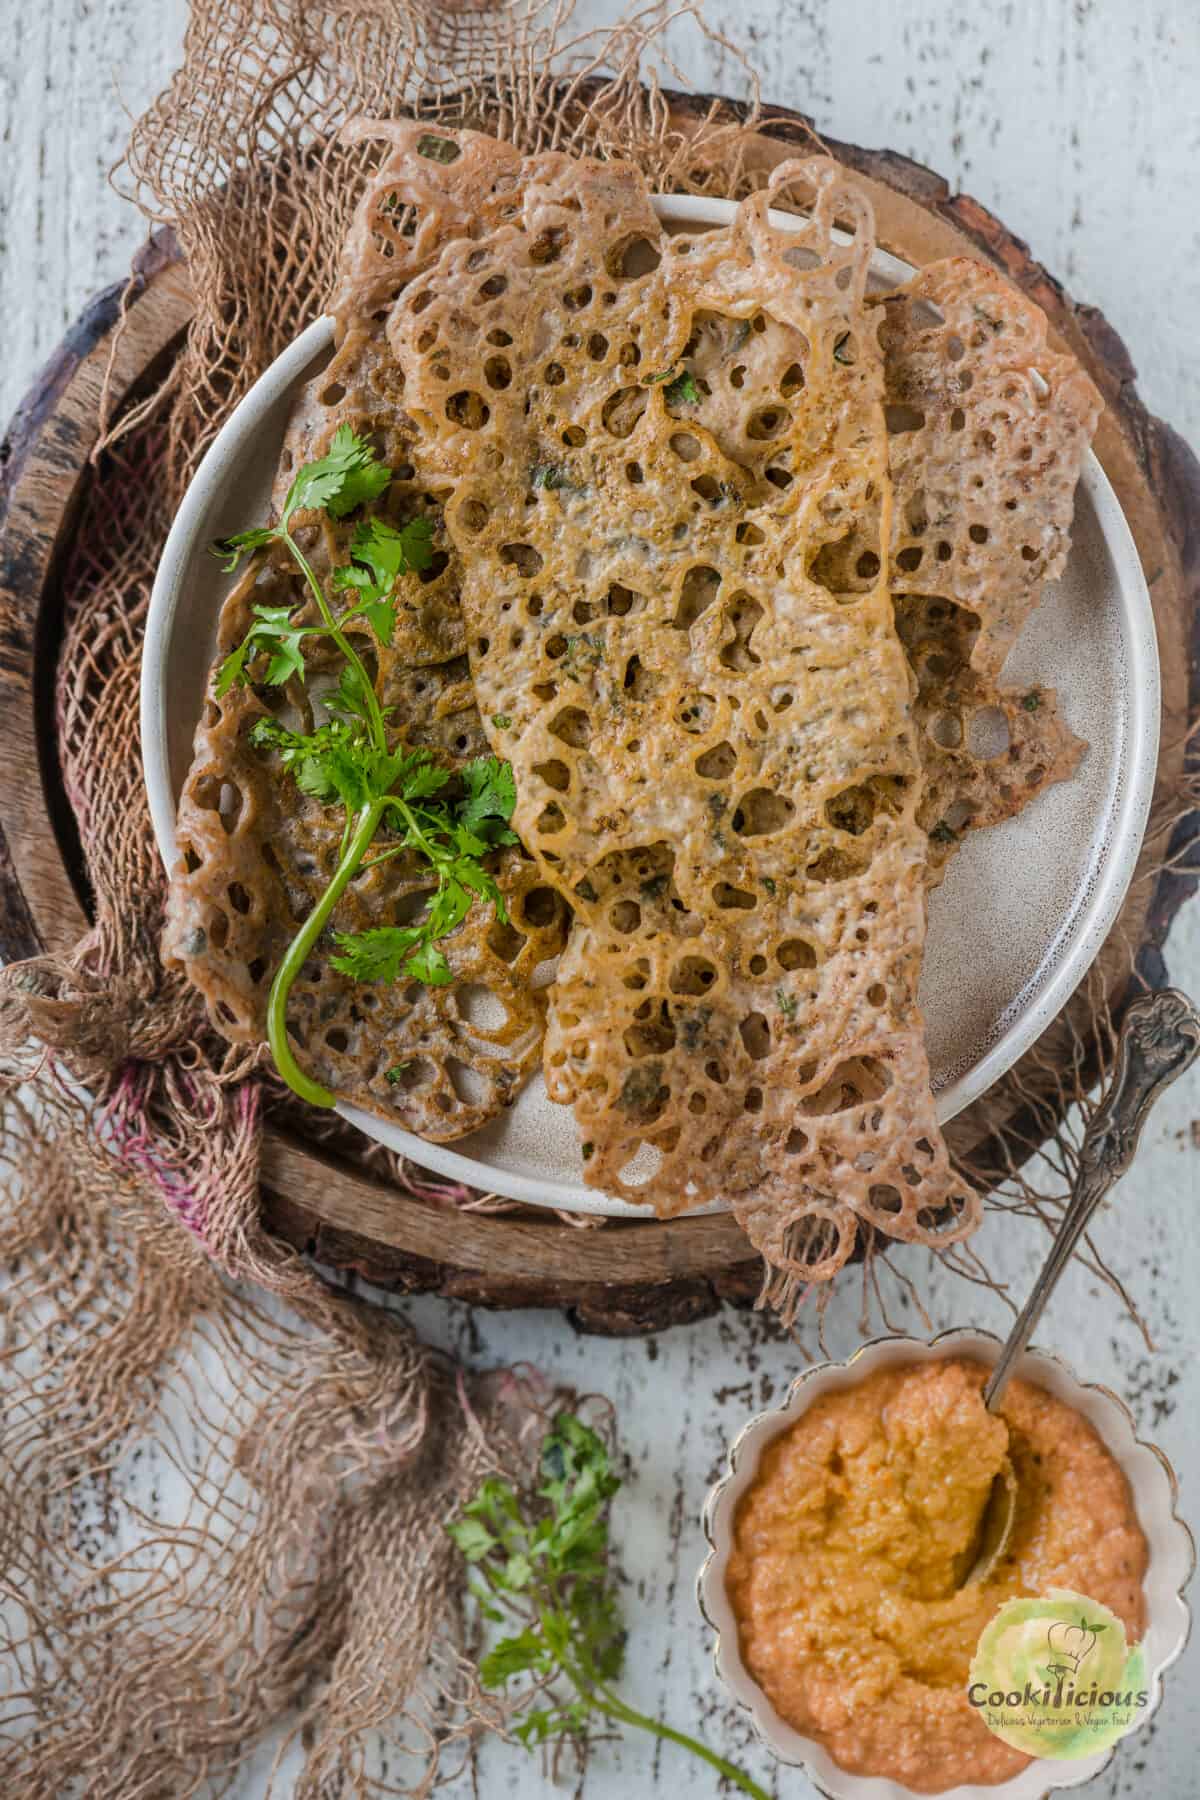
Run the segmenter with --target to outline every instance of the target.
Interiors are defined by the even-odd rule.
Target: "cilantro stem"
[[[277,1070],[300,1097],[316,1107],[331,1108],[336,1105],[336,1096],[304,1073],[295,1060],[287,1034],[287,1003],[293,982],[317,942],[348,883],[353,878],[377,830],[384,811],[384,802],[378,799],[362,811],[331,882],[289,946],[272,983],[268,1001],[268,1039]]]
[[[290,527],[294,513],[317,512],[339,521],[381,496],[392,480],[391,469],[349,425],[337,428],[326,453],[295,473],[277,524],[235,533],[212,546],[232,574],[243,557],[273,544],[283,544],[316,604],[320,624],[294,625],[295,597],[284,606],[254,605],[250,630],[221,662],[213,683],[217,700],[236,683],[253,685],[246,663],[263,656],[262,685],[279,688],[310,673],[300,646],[309,636],[328,638],[343,658],[336,693],[325,697],[329,718],[307,732],[292,730],[270,715],[255,720],[247,735],[250,744],[278,752],[302,793],[326,805],[341,803],[342,820],[335,872],[287,949],[272,982],[267,1005],[267,1036],[278,1070],[295,1092],[314,1107],[333,1108],[337,1097],[301,1070],[288,1040],[287,1013],[291,989],[355,874],[411,847],[421,851],[437,877],[433,903],[416,925],[378,925],[359,932],[335,933],[339,953],[330,960],[339,974],[360,981],[395,981],[403,972],[423,985],[440,986],[454,980],[450,965],[436,943],[457,928],[477,897],[492,902],[501,921],[506,917],[501,889],[482,861],[489,851],[518,842],[508,823],[517,798],[510,765],[478,756],[461,769],[463,796],[429,806],[407,805],[440,793],[456,771],[438,766],[426,748],[388,747],[388,716],[362,658],[345,629],[348,620],[364,619],[381,645],[392,643],[399,576],[434,566],[430,519],[416,516],[399,530],[380,517],[359,521],[350,548],[350,562],[331,573],[334,590],[354,590],[355,602],[339,615]],[[405,842],[366,856],[389,808],[398,812]]]
[[[735,1764],[722,1757],[701,1742],[659,1720],[644,1715],[629,1706],[602,1683],[594,1690],[599,1710],[615,1722],[643,1729],[660,1739],[675,1743],[707,1763],[753,1800],[770,1800],[768,1793]]]
[[[279,526],[279,536],[287,545],[318,605],[327,632],[360,679],[372,738],[377,748],[386,752],[387,738],[383,715],[371,680],[357,652],[340,627],[329,605],[321,585],[306,557],[286,526]]]

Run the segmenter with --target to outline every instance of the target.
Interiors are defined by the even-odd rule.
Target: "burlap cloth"
[[[66,580],[67,626],[58,691],[60,750],[94,895],[94,925],[72,955],[9,967],[0,994],[3,1058],[0,1333],[4,1447],[0,1470],[0,1611],[9,1637],[0,1673],[0,1794],[19,1800],[219,1793],[270,1728],[305,1748],[298,1797],[428,1790],[478,1731],[503,1719],[475,1682],[459,1608],[459,1571],[442,1522],[490,1466],[525,1467],[547,1397],[529,1379],[468,1377],[421,1343],[402,1318],[350,1300],[261,1227],[258,1191],[259,1118],[274,1096],[263,1074],[206,1035],[195,999],[158,961],[163,882],[143,796],[136,724],[141,629],[159,549],[181,493],[217,427],[263,369],[322,308],[371,150],[338,137],[354,115],[447,117],[537,148],[616,150],[639,161],[654,188],[738,193],[747,127],[713,117],[685,142],[673,134],[661,95],[637,77],[656,11],[594,44],[572,40],[567,6],[526,15],[482,0],[194,0],[182,69],[134,130],[120,178],[151,219],[171,223],[187,257],[197,312],[164,387],[111,421],[103,454],[123,477],[95,482]],[[139,1464],[179,1470],[192,1499],[168,1534],[130,1503],[127,1484]],[[1008,1172],[1007,1203],[1043,1219],[1052,1215],[1073,1166],[1070,1132],[1057,1138],[1047,1195]],[[619,72],[583,93],[561,83],[601,67]]]

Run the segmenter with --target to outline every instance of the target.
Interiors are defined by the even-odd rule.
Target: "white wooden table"
[[[1200,10],[1193,0],[728,0],[713,12],[758,62],[765,97],[806,110],[833,135],[912,153],[992,207],[1080,297],[1096,303],[1128,341],[1147,403],[1200,443]],[[612,1396],[633,1474],[617,1505],[616,1531],[628,1577],[629,1690],[644,1708],[695,1728],[783,1796],[812,1794],[803,1776],[772,1767],[714,1685],[691,1587],[702,1549],[697,1514],[728,1440],[750,1411],[781,1393],[801,1361],[755,1317],[728,1315],[640,1342],[580,1338],[555,1314],[493,1315],[427,1299],[408,1307],[421,1330],[479,1365],[530,1359],[553,1377]],[[4,322],[0,417],[6,416],[85,298],[120,273],[143,231],[139,218],[105,186],[128,125],[167,78],[180,52],[185,0],[1,0],[0,315]],[[1040,1337],[1123,1395],[1181,1472],[1186,1513],[1200,1523],[1200,1122],[1200,1076],[1192,1074],[1158,1108],[1134,1171],[1098,1231],[1108,1256],[1150,1320],[1158,1347],[1152,1356],[1110,1295],[1082,1271],[1069,1272]],[[1200,1791],[1200,1642],[1175,1674],[1156,1724],[1127,1743],[1089,1793],[1182,1800]],[[709,1773],[643,1741],[600,1746],[575,1790],[585,1800],[625,1800],[685,1782],[697,1797],[719,1791]],[[449,1793],[534,1798],[552,1788],[521,1750],[486,1749],[476,1786],[465,1776]],[[671,35],[679,66],[701,88],[735,91],[742,81],[737,65],[683,23]],[[949,1278],[933,1284],[930,1309],[937,1328],[970,1321],[1004,1329],[1003,1306]],[[1174,981],[1200,994],[1200,906],[1176,921],[1167,952]],[[1036,1240],[991,1221],[988,1254],[1022,1292],[1037,1258]],[[829,1338],[840,1355],[857,1341],[857,1296],[847,1290],[833,1310]],[[236,1792],[245,1800],[262,1795],[269,1753],[247,1768]],[[578,19],[590,25],[616,16],[616,0],[582,0]]]

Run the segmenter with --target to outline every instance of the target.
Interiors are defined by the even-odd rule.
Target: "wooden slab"
[[[61,779],[53,730],[53,687],[61,624],[59,577],[86,481],[105,478],[89,467],[106,370],[118,396],[129,392],[171,353],[192,312],[186,273],[170,233],[158,233],[138,259],[132,282],[107,289],[86,309],[23,403],[0,449],[0,726],[6,751],[0,777],[0,953],[6,960],[71,946],[85,928],[87,884]],[[431,1291],[489,1306],[563,1306],[584,1330],[642,1332],[706,1315],[725,1301],[746,1305],[759,1290],[759,1266],[731,1218],[568,1225],[533,1210],[501,1216],[461,1211],[403,1193],[271,1124],[264,1142],[264,1214],[271,1228],[307,1253],[401,1292]],[[881,244],[913,264],[963,252],[993,260],[1046,309],[1054,335],[1082,359],[1109,403],[1095,447],[1131,524],[1152,592],[1163,668],[1163,738],[1155,812],[1140,871],[1101,963],[1109,999],[1118,1010],[1127,980],[1130,942],[1148,980],[1162,978],[1161,947],[1172,916],[1198,879],[1195,870],[1157,875],[1170,844],[1177,860],[1200,840],[1200,811],[1176,818],[1189,723],[1200,714],[1200,464],[1173,431],[1145,413],[1123,343],[1094,308],[1077,305],[999,220],[930,171],[900,156],[827,141],[829,149],[863,177],[876,206]],[[812,144],[811,125],[801,115],[774,109],[753,142],[753,159],[764,168]],[[953,1123],[951,1134],[960,1152],[980,1145],[1003,1112],[995,1089]],[[713,97],[669,96],[673,123],[687,134],[707,112]],[[114,331],[123,303],[129,316],[119,337]]]

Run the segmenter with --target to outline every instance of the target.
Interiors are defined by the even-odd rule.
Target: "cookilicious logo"
[[[1042,1597],[1011,1600],[1003,1605],[982,1633],[970,1670],[967,1700],[994,1734],[1012,1747],[1035,1756],[1069,1760],[1089,1756],[1114,1744],[1136,1724],[1149,1699],[1142,1648],[1128,1649],[1123,1623],[1108,1610],[1082,1595],[1057,1589]]]

